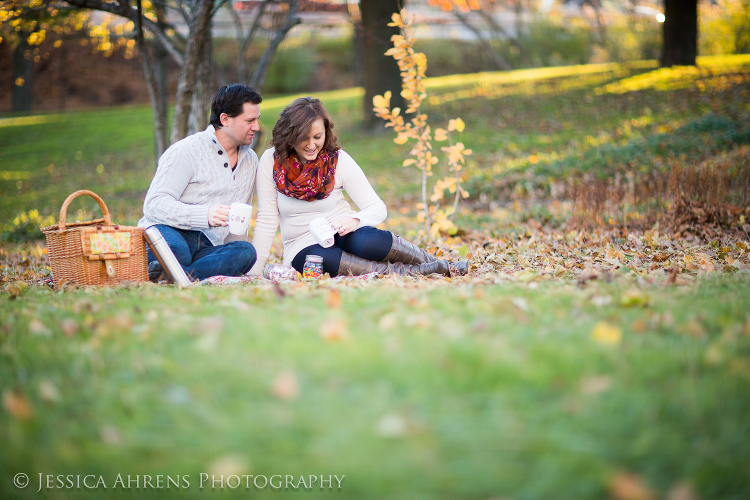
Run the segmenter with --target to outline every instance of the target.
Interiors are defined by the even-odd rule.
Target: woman
[[[257,178],[258,213],[252,242],[259,256],[251,274],[261,274],[280,219],[285,265],[290,265],[301,273],[307,255],[314,254],[323,257],[323,271],[331,275],[360,275],[372,272],[407,275],[438,273],[448,276],[452,274],[467,274],[469,266],[468,260],[455,263],[438,259],[397,235],[374,227],[385,220],[387,213],[385,205],[372,188],[362,170],[352,158],[340,148],[331,117],[318,98],[298,98],[282,112],[272,132],[271,148],[264,152],[259,162]],[[331,222],[336,231],[333,246],[325,248],[317,244],[309,230],[309,223],[320,216]],[[355,212],[344,198],[343,191],[347,193],[361,211]]]

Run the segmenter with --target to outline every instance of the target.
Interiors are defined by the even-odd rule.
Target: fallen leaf
[[[701,324],[696,321],[691,321],[684,325],[685,331],[690,335],[696,337],[702,337],[706,335],[705,328]]]
[[[669,490],[667,494],[667,500],[698,500],[698,497],[692,485],[688,482],[680,482],[673,485]]]
[[[695,256],[697,260],[699,266],[701,270],[710,271],[714,270],[714,265],[709,255],[705,253],[696,253]]]
[[[34,335],[48,336],[52,335],[51,334],[50,330],[38,319],[35,318],[30,321],[29,326],[29,332]]]
[[[666,253],[658,253],[653,256],[652,259],[655,262],[663,262],[669,259],[669,255]]]
[[[278,299],[283,299],[285,298],[287,294],[284,290],[279,284],[274,281],[272,284],[273,290]]]
[[[201,335],[210,334],[215,333],[216,334],[220,333],[223,328],[224,324],[224,319],[220,316],[210,316],[201,319],[195,324],[193,330],[194,334]]]
[[[621,305],[624,307],[636,307],[634,306],[646,307],[649,302],[649,296],[645,293],[640,290],[636,289],[632,289],[623,293],[621,297]]]
[[[112,425],[103,425],[100,430],[100,437],[102,441],[106,444],[111,445],[118,445],[122,443],[122,438],[117,428]]]
[[[612,325],[604,321],[600,321],[594,328],[592,332],[592,339],[601,344],[608,345],[614,345],[619,343],[622,338],[622,332],[620,328]]]
[[[385,330],[389,330],[393,329],[396,325],[396,315],[392,313],[388,313],[380,318],[378,325],[380,329]]]
[[[20,283],[25,283],[17,281],[6,286],[6,290],[9,294],[11,299],[16,299],[22,295],[25,288],[20,285]]]
[[[511,299],[511,302],[514,306],[523,311],[528,311],[529,307],[528,305],[528,301],[526,299],[519,297],[515,297]]]
[[[612,297],[607,295],[596,295],[598,296],[593,296],[591,299],[592,304],[598,307],[606,306],[607,305],[611,304],[612,300]]]
[[[31,404],[25,396],[19,392],[13,391],[5,391],[3,394],[3,408],[12,416],[23,421],[29,420],[33,415],[33,410]]]
[[[396,413],[390,413],[383,416],[376,424],[376,432],[381,436],[389,438],[396,438],[401,437],[407,434],[408,428],[406,420]]]
[[[288,371],[278,375],[274,381],[272,387],[272,393],[276,398],[288,401],[293,400],[298,398],[300,394],[300,390],[298,380],[294,372]]]
[[[711,344],[706,348],[704,355],[704,359],[707,364],[711,366],[716,366],[722,363],[725,359],[725,355],[722,349],[719,345],[715,344]]]
[[[581,379],[579,383],[580,391],[584,394],[596,394],[607,390],[611,387],[612,381],[610,376],[606,375],[602,375],[598,376],[594,376]]]
[[[219,338],[219,334],[216,330],[211,332],[208,332],[201,335],[199,337],[196,341],[195,346],[198,350],[205,352],[210,352],[216,349],[218,342]]]
[[[641,318],[636,318],[633,322],[630,328],[632,332],[637,333],[643,333],[647,331],[648,330],[648,326],[646,322]]]
[[[57,388],[50,380],[45,379],[39,382],[39,394],[41,399],[46,402],[50,403],[54,403],[60,401],[60,396],[59,392]]]
[[[251,469],[248,461],[244,456],[234,453],[221,456],[210,463],[207,468],[209,476],[218,478],[221,476],[227,478],[232,475],[240,477]]]
[[[332,289],[328,294],[326,299],[326,303],[329,308],[340,308],[342,304],[342,300],[340,292],[336,289]]]
[[[348,329],[346,324],[342,319],[336,318],[328,318],[321,323],[319,330],[319,335],[328,342],[337,342],[345,340],[348,336]]]
[[[411,327],[426,328],[430,327],[431,323],[429,316],[422,314],[411,314],[406,317],[405,322],[406,325]]]
[[[61,321],[61,328],[63,332],[66,337],[71,337],[77,333],[79,329],[78,322],[71,318],[67,318]]]
[[[628,473],[620,473],[612,479],[609,485],[610,492],[615,499],[620,500],[651,500],[655,499],[655,494],[638,476]]]

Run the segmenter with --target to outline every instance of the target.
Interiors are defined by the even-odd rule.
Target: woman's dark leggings
[[[311,254],[323,257],[323,271],[333,277],[337,275],[340,263],[342,252],[346,252],[367,260],[382,262],[390,251],[393,241],[391,232],[377,229],[373,227],[365,226],[343,236],[336,234],[334,240],[334,245],[328,248],[324,248],[317,244],[309,246],[300,251],[292,261],[292,265],[298,272],[302,273],[306,256]]]

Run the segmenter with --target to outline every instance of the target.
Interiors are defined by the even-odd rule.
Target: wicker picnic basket
[[[112,224],[109,212],[102,198],[89,190],[80,190],[71,194],[64,202],[60,212],[59,223],[41,229],[46,236],[49,259],[55,286],[68,282],[85,285],[113,285],[125,282],[148,282],[147,255],[143,228]],[[103,218],[90,221],[70,223],[66,224],[67,209],[72,200],[81,195],[91,196],[98,202],[103,214]]]

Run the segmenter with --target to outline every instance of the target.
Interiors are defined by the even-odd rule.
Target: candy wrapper
[[[299,274],[293,267],[275,264],[268,264],[264,266],[263,277],[274,282],[280,282],[297,280],[299,278]]]

